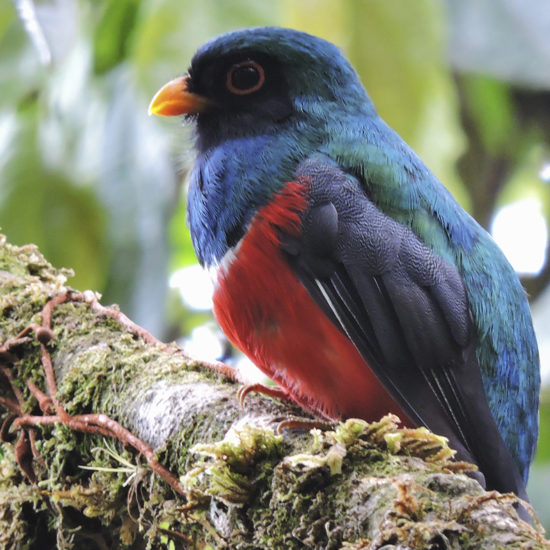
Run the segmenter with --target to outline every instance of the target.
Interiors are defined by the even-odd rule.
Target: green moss
[[[133,433],[157,446],[158,459],[182,479],[189,493],[188,499],[175,494],[133,450],[99,435],[77,433],[60,424],[34,428],[39,459],[33,464],[39,482],[31,486],[15,462],[14,443],[3,443],[0,464],[0,547],[27,548],[38,541],[47,547],[88,549],[98,547],[85,533],[95,533],[108,548],[169,548],[181,546],[182,536],[205,547],[246,549],[269,548],[355,548],[384,546],[498,548],[492,541],[505,537],[509,548],[545,548],[545,542],[529,527],[513,522],[504,511],[515,499],[484,493],[474,480],[453,473],[468,470],[469,466],[453,464],[447,441],[424,430],[401,429],[391,415],[374,424],[352,419],[336,425],[332,431],[276,435],[269,426],[296,411],[286,405],[257,396],[247,399],[245,419],[235,397],[236,387],[182,354],[173,346],[149,345],[122,328],[114,319],[96,314],[86,302],[67,302],[55,308],[53,319],[54,339],[48,344],[58,381],[58,397],[69,413],[100,412],[110,415]],[[12,248],[0,238],[0,341],[16,336],[29,322],[39,322],[45,302],[63,289],[66,274],[52,269],[34,247]],[[6,363],[23,395],[27,412],[41,412],[26,386],[27,379],[45,389],[39,344],[32,334]],[[12,398],[7,384],[0,385],[1,395]],[[507,529],[493,539],[494,524]]]
[[[279,456],[283,437],[274,434],[272,429],[245,425],[229,431],[223,440],[215,443],[194,445],[190,452],[201,457],[187,473],[182,478],[183,484],[195,500],[204,501],[206,497],[216,497],[228,504],[243,505],[249,501],[258,483],[265,480],[265,469],[271,469],[269,460],[274,459]],[[262,461],[260,470],[254,467]]]

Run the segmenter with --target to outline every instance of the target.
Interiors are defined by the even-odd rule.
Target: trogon
[[[377,114],[354,69],[335,46],[319,38],[290,29],[265,27],[240,30],[217,37],[198,50],[187,73],[161,88],[151,103],[150,112],[161,115],[183,115],[194,124],[196,157],[188,192],[188,220],[198,260],[215,276],[214,315],[230,340],[299,404],[326,417],[337,419],[352,417],[374,420],[390,411],[399,415],[408,426],[422,426],[447,437],[458,459],[476,463],[488,488],[526,497],[525,486],[538,435],[539,358],[528,302],[515,272],[487,232],[470,217],[402,139]]]

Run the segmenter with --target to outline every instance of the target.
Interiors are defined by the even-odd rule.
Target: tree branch
[[[51,268],[34,246],[14,247],[0,239],[0,413],[2,417],[0,460],[0,547],[7,548],[192,548],[207,545],[216,548],[380,548],[385,545],[418,548],[550,548],[537,528],[518,519],[514,506],[517,497],[485,491],[465,474],[472,466],[455,463],[444,439],[423,430],[399,429],[396,418],[389,416],[374,424],[351,419],[326,431],[285,430],[279,435],[274,428],[292,416],[308,417],[296,407],[261,396],[248,397],[243,411],[239,406],[232,368],[217,364],[209,366],[190,358],[174,345],[159,342],[115,309],[99,305],[93,293],[78,293],[66,287],[67,271]]]

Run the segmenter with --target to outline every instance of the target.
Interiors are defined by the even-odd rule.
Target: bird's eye
[[[227,74],[226,87],[231,93],[239,95],[244,95],[252,93],[260,89],[263,85],[265,81],[265,74],[263,69],[259,64],[252,60],[248,60],[234,65],[230,68]]]

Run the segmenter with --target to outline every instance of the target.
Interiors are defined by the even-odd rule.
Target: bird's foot
[[[237,397],[242,408],[244,408],[244,401],[247,395],[251,393],[259,393],[276,399],[290,401],[288,394],[286,391],[278,386],[267,386],[260,383],[256,383],[254,384],[244,385],[238,390]]]
[[[318,429],[322,431],[327,431],[333,429],[337,423],[334,421],[326,421],[315,419],[296,418],[289,418],[278,423],[276,427],[276,433],[280,434],[283,429],[294,430],[305,430],[309,431],[313,429]]]

